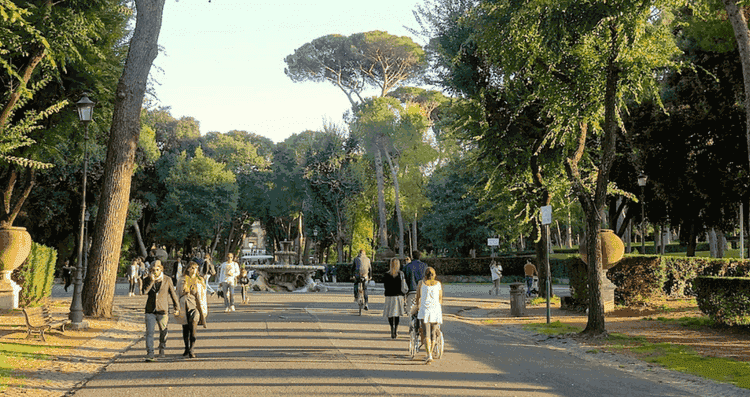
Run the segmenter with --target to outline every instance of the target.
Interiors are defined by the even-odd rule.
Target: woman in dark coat
[[[208,314],[208,310],[206,298],[206,284],[204,278],[198,273],[198,265],[195,261],[190,261],[183,271],[183,275],[179,278],[177,290],[179,295],[180,309],[182,316],[176,317],[176,321],[182,325],[183,335],[183,339],[185,346],[185,350],[182,356],[195,358],[194,347],[196,339],[197,327],[199,325],[206,327],[206,319]]]
[[[390,262],[390,270],[384,276],[383,282],[385,291],[385,303],[383,312],[383,316],[387,317],[391,330],[391,338],[396,340],[398,327],[400,316],[406,316],[404,305],[404,295],[401,288],[404,275],[400,270],[400,262],[398,258],[392,258]]]

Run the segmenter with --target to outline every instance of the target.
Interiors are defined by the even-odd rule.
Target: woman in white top
[[[135,287],[136,287],[139,274],[139,260],[136,258],[131,264],[128,269],[127,277],[129,282],[129,296],[135,296]]]
[[[442,324],[442,301],[443,295],[442,286],[440,282],[436,280],[436,273],[433,267],[428,267],[425,271],[424,279],[419,282],[416,299],[419,304],[419,309],[417,317],[422,323],[422,338],[427,351],[427,357],[425,362],[428,364],[432,362],[432,341],[435,337],[440,324]]]

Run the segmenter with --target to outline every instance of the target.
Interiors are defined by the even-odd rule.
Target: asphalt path
[[[456,396],[684,396],[699,395],[647,377],[577,358],[563,350],[541,345],[504,327],[488,327],[447,314],[443,328],[446,344],[444,357],[426,366],[424,350],[413,360],[407,356],[407,322],[403,318],[396,341],[391,340],[387,321],[382,315],[383,298],[376,288],[371,297],[370,310],[359,317],[351,295],[344,287],[324,293],[251,293],[251,303],[237,306],[237,312],[225,313],[220,298],[210,298],[209,328],[199,328],[196,346],[197,359],[184,359],[180,325],[170,321],[166,358],[145,363],[145,342],[143,338],[73,394],[77,396],[232,396],[239,395],[280,396],[284,395],[327,396],[409,395]],[[145,300],[143,296],[129,297],[118,284],[118,304],[142,309]],[[478,285],[474,298],[450,297],[452,304],[475,304],[469,300],[487,299],[488,286]]]

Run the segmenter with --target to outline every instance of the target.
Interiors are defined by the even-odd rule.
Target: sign
[[[488,238],[487,243],[488,246],[499,246],[499,238]]]
[[[544,225],[548,225],[552,223],[552,205],[547,205],[549,206],[545,206],[541,207],[541,223]]]

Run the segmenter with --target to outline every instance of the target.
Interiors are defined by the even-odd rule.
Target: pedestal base
[[[19,294],[22,288],[11,279],[11,271],[2,271],[0,274],[0,309],[17,309],[19,304]]]
[[[602,297],[604,304],[604,313],[609,313],[615,311],[615,299],[614,294],[616,286],[612,282],[605,278],[602,287]]]
[[[69,322],[68,321],[65,325],[65,329],[68,330],[79,330],[88,329],[90,324],[86,321],[84,320],[79,323]]]

